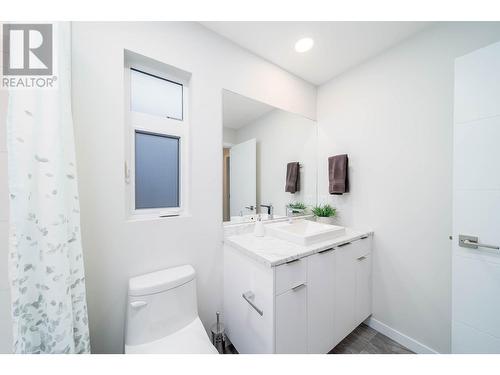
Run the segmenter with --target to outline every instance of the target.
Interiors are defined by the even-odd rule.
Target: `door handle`
[[[263,310],[257,307],[255,303],[253,301],[255,297],[255,295],[253,292],[249,291],[246,292],[242,294],[242,296],[249,305],[261,316],[263,316]]]
[[[351,242],[347,242],[339,245],[337,246],[340,247],[346,246],[351,244]]]
[[[357,258],[358,261],[362,261],[362,260],[366,259],[366,256],[361,256]]]
[[[303,287],[307,286],[305,285],[307,284],[304,283],[300,284],[292,288],[293,291],[296,291],[302,288]]]
[[[318,254],[321,254],[334,250],[333,246],[332,248],[328,248],[324,250],[318,252]]]
[[[478,237],[476,236],[463,235],[459,235],[459,246],[467,248],[478,249],[479,247],[492,249],[496,250],[500,250],[499,246],[484,244],[478,243]]]

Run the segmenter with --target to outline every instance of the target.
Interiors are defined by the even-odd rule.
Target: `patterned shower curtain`
[[[71,106],[71,25],[67,23],[56,23],[53,27],[54,56],[57,78],[57,89],[23,89],[11,90],[10,95],[7,124],[9,171],[10,216],[9,271],[11,286],[13,329],[14,338],[13,349],[14,353],[90,353],[90,346],[86,300],[84,269],[80,231],[80,219]]]

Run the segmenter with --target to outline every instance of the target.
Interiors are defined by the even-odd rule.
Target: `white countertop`
[[[263,237],[256,237],[253,233],[245,233],[225,237],[224,242],[234,248],[254,259],[268,266],[272,267],[319,252],[328,248],[337,246],[372,234],[372,232],[367,232],[357,231],[346,228],[346,234],[337,238],[307,246],[303,246],[267,235]]]

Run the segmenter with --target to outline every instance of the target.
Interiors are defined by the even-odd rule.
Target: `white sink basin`
[[[345,234],[345,228],[343,227],[319,223],[307,220],[295,220],[291,223],[287,222],[280,222],[266,225],[266,230],[269,235],[291,242],[301,245],[309,245],[320,242],[325,241],[339,237]]]

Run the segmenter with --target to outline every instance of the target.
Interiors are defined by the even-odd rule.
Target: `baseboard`
[[[374,318],[370,317],[364,321],[365,324],[402,345],[414,352],[418,354],[439,354],[439,352],[398,331]]]

